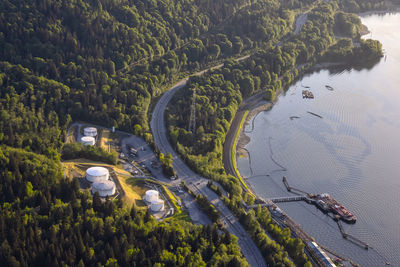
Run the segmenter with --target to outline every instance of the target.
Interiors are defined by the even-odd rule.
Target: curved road
[[[167,136],[164,117],[165,109],[173,96],[177,91],[186,85],[188,78],[187,78],[177,83],[168,91],[164,93],[156,105],[152,117],[150,124],[156,146],[163,154],[171,153],[173,157],[173,166],[177,173],[179,178],[184,180],[189,189],[197,194],[201,194],[209,200],[221,214],[221,220],[222,222],[230,233],[238,237],[238,243],[243,254],[251,266],[266,266],[265,262],[261,254],[256,245],[237,219],[225,205],[221,199],[210,189],[207,186],[208,180],[193,172],[176,153],[168,141]]]

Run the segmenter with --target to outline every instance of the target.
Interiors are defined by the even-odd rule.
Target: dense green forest
[[[80,191],[77,182],[64,180],[60,164],[62,150],[64,159],[77,156],[94,157],[114,164],[116,157],[100,150],[71,145],[63,146],[68,125],[76,119],[144,134],[150,142],[151,136],[148,132],[148,111],[151,101],[161,94],[168,85],[187,74],[219,62],[226,62],[222,69],[191,79],[186,90],[181,91],[168,115],[170,137],[177,149],[194,169],[222,183],[231,195],[226,202],[241,220],[271,265],[292,266],[288,254],[298,265],[308,265],[301,243],[288,237],[287,231],[272,227],[260,218],[268,217],[265,212],[247,213],[238,205],[242,190],[237,180],[225,174],[221,161],[222,144],[231,121],[243,99],[258,92],[265,92],[266,97],[273,98],[277,90],[290,83],[307,64],[320,56],[328,60],[338,55],[358,57],[365,54],[377,55],[381,44],[371,41],[362,42],[355,49],[351,39],[357,39],[360,28],[358,19],[349,13],[382,8],[383,1],[346,0],[322,3],[309,13],[309,19],[298,36],[291,36],[296,16],[312,7],[317,1],[283,0],[166,0],[162,1],[94,0],[83,1],[79,0],[5,0],[0,3],[0,262],[7,266],[83,266],[118,265],[151,266],[247,266],[234,237],[215,226],[201,227],[182,222],[169,224],[156,222],[148,213],[126,208],[120,201],[101,201],[97,195],[92,197]],[[194,87],[197,89],[197,127],[195,133],[187,132],[188,109]],[[167,173],[173,173],[170,156],[161,159]],[[238,63],[230,58],[252,53],[250,59]],[[334,34],[341,34],[350,39],[335,41]],[[245,202],[254,201],[250,195],[244,194]],[[270,240],[264,231],[269,232],[277,241]]]
[[[117,164],[118,156],[115,151],[109,152],[105,150],[99,146],[84,145],[81,143],[69,143],[64,145],[62,150],[61,157],[64,160],[83,158],[115,165]]]
[[[97,194],[93,197],[80,191],[77,180],[71,181],[63,180],[60,164],[44,156],[18,149],[2,146],[0,150],[0,261],[2,266],[99,266],[99,264],[107,266],[127,265],[138,266],[204,266],[208,265],[213,266],[246,266],[247,262],[243,259],[235,238],[227,232],[220,233],[216,226],[201,227],[180,221],[169,224],[156,222],[148,212],[138,211],[133,207],[129,209],[123,207],[121,202],[101,201]]]

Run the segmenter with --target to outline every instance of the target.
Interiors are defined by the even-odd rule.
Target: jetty
[[[350,234],[345,231],[341,222],[339,219],[335,219],[339,228],[340,231],[343,237],[343,238],[347,239],[352,242],[362,247],[367,250],[369,249],[369,244],[361,240]]]
[[[287,202],[302,201],[306,200],[306,197],[304,196],[289,196],[287,197],[283,197],[269,198],[269,201],[265,201],[265,203],[260,204],[256,204],[247,206],[247,208],[253,209],[251,208],[257,208],[258,206],[265,207],[269,207],[276,206],[273,204],[278,203]]]
[[[271,213],[271,216],[274,222],[283,227],[288,227],[294,236],[300,238],[303,242],[305,246],[305,249],[314,261],[317,266],[326,266],[326,263],[319,253],[317,253],[312,245],[315,240],[307,233],[283,211],[275,203],[303,201],[316,206],[326,213],[330,212],[334,215],[327,215],[336,221],[343,238],[365,249],[369,249],[371,247],[367,243],[350,234],[345,231],[341,221],[351,222],[342,217],[344,216],[332,209],[331,205],[339,205],[344,208],[334,199],[327,194],[315,194],[309,193],[289,185],[287,178],[283,176],[282,181],[288,191],[297,195],[295,196],[275,197],[266,199],[259,197],[256,200],[256,204],[252,205],[248,205],[242,202],[242,205],[247,209],[253,209],[259,206],[264,207],[268,207]],[[324,249],[337,257],[350,262],[352,265],[351,260],[339,256],[335,253],[325,248]],[[322,206],[321,201],[326,204]]]

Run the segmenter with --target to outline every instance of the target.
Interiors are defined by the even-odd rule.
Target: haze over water
[[[247,147],[251,161],[247,158],[238,159],[239,169],[243,177],[251,177],[248,181],[257,194],[264,197],[286,196],[291,194],[287,192],[282,182],[282,175],[286,176],[290,185],[311,193],[328,193],[358,217],[355,225],[343,224],[347,232],[368,243],[373,249],[366,250],[342,238],[336,223],[314,207],[303,202],[284,203],[278,205],[320,243],[363,266],[384,266],[387,260],[394,266],[400,266],[400,14],[363,16],[362,21],[372,33],[364,37],[380,40],[387,56],[369,70],[348,70],[336,73],[323,70],[307,76],[292,86],[285,95],[281,95],[276,105],[269,111],[260,113],[244,128],[251,140]],[[309,86],[315,97],[312,101],[303,99],[301,93],[303,86]],[[327,90],[325,84],[334,87],[333,91]],[[308,111],[321,115],[322,119],[307,112]],[[274,161],[288,170],[283,171]],[[301,117],[291,120],[291,116]]]

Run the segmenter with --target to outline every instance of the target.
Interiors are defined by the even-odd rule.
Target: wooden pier
[[[284,197],[270,198],[271,201],[275,203],[287,202],[300,201],[306,200],[306,197],[304,196],[292,196],[288,197]]]
[[[288,227],[294,235],[302,240],[305,244],[305,248],[309,254],[318,266],[325,266],[321,259],[315,252],[309,244],[316,240],[305,232],[304,232],[300,225],[294,222],[286,213],[279,209],[276,203],[288,202],[297,201],[305,201],[310,204],[314,204],[317,202],[313,199],[316,195],[312,194],[290,186],[285,176],[284,175],[282,181],[288,191],[297,195],[293,196],[270,198],[266,199],[260,198],[258,200],[259,204],[249,205],[248,207],[244,202],[244,206],[248,209],[253,209],[259,206],[263,207],[267,207],[271,210],[280,210],[279,215],[271,213],[273,220],[279,224],[284,227]],[[333,215],[332,217],[337,223],[340,231],[343,237],[353,243],[362,247],[366,249],[370,248],[368,244],[345,231],[338,215]],[[342,257],[339,257],[343,259],[351,262],[350,260]],[[337,254],[330,252],[332,254],[338,257]]]
[[[296,188],[289,186],[289,185],[285,176],[284,175],[282,181],[285,186],[287,190],[287,191],[291,192],[295,194],[302,195],[308,195],[306,196],[310,195],[310,194],[306,192]]]

